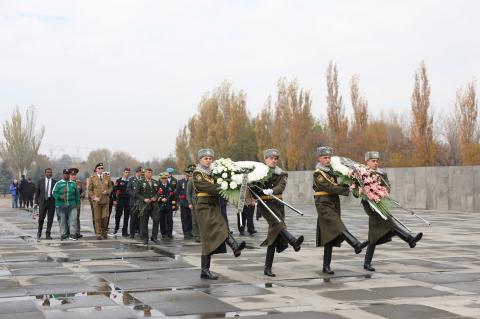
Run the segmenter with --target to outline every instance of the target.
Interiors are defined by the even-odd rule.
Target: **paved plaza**
[[[433,223],[428,228],[418,220],[402,212],[395,214],[413,230],[424,232],[424,237],[413,250],[397,238],[390,243],[377,247],[373,265],[378,270],[373,273],[362,270],[364,253],[357,255],[345,244],[334,250],[332,266],[336,275],[325,275],[321,272],[323,248],[315,248],[316,211],[313,205],[297,205],[307,215],[301,218],[292,212],[287,212],[287,224],[294,235],[304,234],[306,241],[297,254],[290,248],[275,257],[273,270],[277,277],[270,278],[263,275],[265,248],[259,246],[265,237],[267,227],[264,220],[256,222],[257,235],[240,237],[235,229],[235,235],[248,243],[241,257],[235,259],[232,253],[214,256],[211,269],[220,275],[219,281],[207,281],[199,279],[200,245],[191,241],[183,241],[179,213],[174,218],[176,238],[172,241],[146,247],[137,241],[119,237],[101,241],[95,240],[92,231],[91,214],[88,205],[83,206],[81,218],[84,238],[76,242],[58,240],[58,225],[55,220],[52,236],[55,240],[36,240],[37,225],[28,211],[8,208],[8,199],[1,199],[0,207],[0,318],[49,318],[53,319],[100,318],[118,319],[135,318],[222,318],[226,317],[292,319],[316,318],[335,319],[350,318],[354,319],[463,318],[480,318],[480,214],[455,211],[422,211],[421,215]],[[367,217],[358,205],[344,209],[343,215],[346,226],[361,239],[367,239]],[[231,228],[236,228],[233,211],[230,215]]]

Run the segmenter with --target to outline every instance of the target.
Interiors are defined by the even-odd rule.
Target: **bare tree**
[[[9,166],[14,174],[18,175],[27,174],[36,158],[46,129],[43,126],[37,133],[36,128],[36,115],[34,107],[32,106],[27,108],[24,118],[22,115],[18,107],[15,108],[10,120],[4,121],[3,130],[4,141],[0,141],[0,156]]]

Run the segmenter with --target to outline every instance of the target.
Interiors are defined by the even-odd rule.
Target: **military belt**
[[[204,192],[199,192],[201,193],[197,193],[196,196],[199,197],[210,197],[214,196],[214,195]]]
[[[314,193],[314,196],[326,196],[331,195],[330,193],[323,191],[318,191]]]
[[[271,200],[276,199],[272,196],[268,195],[263,195],[259,197],[263,200]],[[275,195],[276,198],[282,199],[282,195]]]

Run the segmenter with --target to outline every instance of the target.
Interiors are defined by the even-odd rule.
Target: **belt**
[[[186,195],[181,195],[180,194],[179,199],[182,200],[186,199]]]
[[[317,192],[316,193],[315,191],[314,196],[326,196],[331,195],[330,193],[323,191],[319,191]]]
[[[271,200],[276,199],[272,196],[268,195],[263,195],[259,197],[263,200]],[[274,196],[280,199],[282,199],[282,195],[281,194],[280,195],[276,195]]]
[[[204,192],[199,192],[201,193],[197,193],[196,196],[199,197],[210,197],[214,196],[214,195]]]

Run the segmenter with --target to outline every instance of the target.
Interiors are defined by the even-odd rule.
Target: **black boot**
[[[400,238],[409,244],[410,248],[414,248],[415,247],[417,242],[422,238],[423,234],[424,233],[419,233],[414,236],[406,229],[405,228],[395,224],[394,229],[394,233]]]
[[[214,273],[209,271],[210,265],[211,255],[202,255],[201,258],[201,273],[200,278],[203,279],[216,280],[219,278]]]
[[[367,249],[364,262],[364,269],[370,271],[375,271],[375,268],[371,266],[371,264],[373,257],[376,245],[369,244],[367,247]]]
[[[301,248],[301,244],[302,244],[304,240],[304,236],[302,235],[297,238],[299,239],[296,239],[285,227],[280,233],[289,243],[293,248],[295,252],[298,252]]]
[[[333,275],[334,273],[335,272],[331,270],[330,266],[332,255],[333,250],[333,246],[329,245],[325,245],[324,248],[324,254],[323,269],[322,271],[327,274]]]
[[[272,277],[275,277],[276,275],[272,273],[272,268],[275,251],[275,246],[274,244],[267,247],[267,251],[266,255],[265,264],[264,275]]]
[[[241,255],[241,251],[245,248],[246,244],[245,241],[240,242],[240,244],[236,241],[230,233],[229,233],[227,238],[226,241],[226,242],[231,249],[233,250],[234,254],[235,257],[239,257]]]
[[[359,254],[363,249],[365,247],[368,245],[368,241],[361,242],[346,229],[345,229],[342,234],[343,238],[347,241],[348,244],[354,248],[356,254]]]
[[[39,240],[41,237],[42,232],[40,228],[37,233],[37,239]]]

